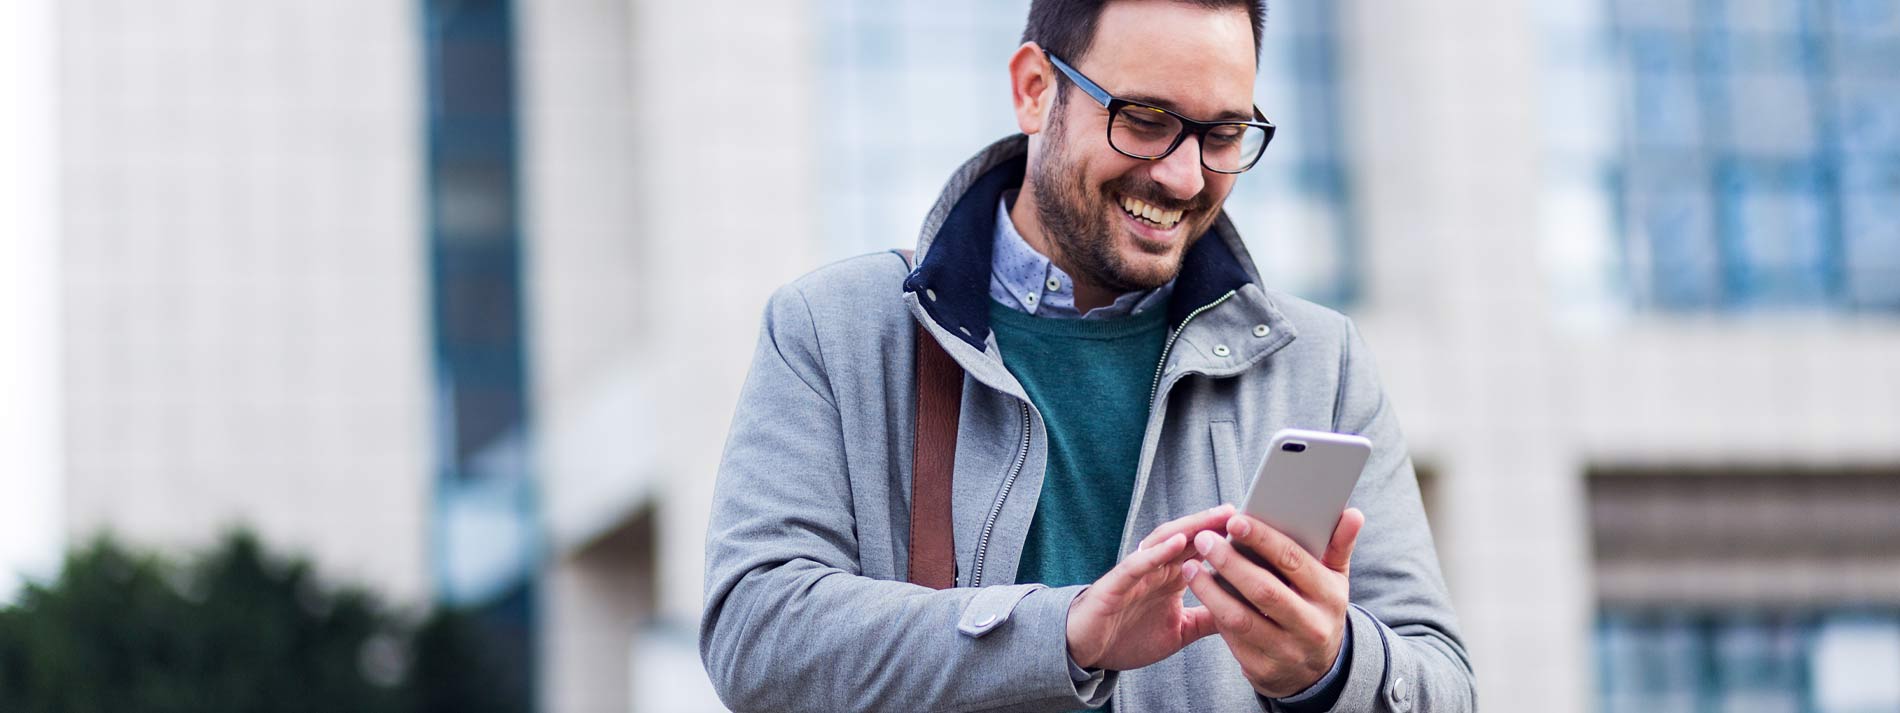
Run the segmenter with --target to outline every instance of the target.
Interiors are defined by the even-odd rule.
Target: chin
[[[1117,251],[1122,275],[1127,284],[1139,285],[1141,289],[1149,289],[1163,285],[1178,275],[1185,252],[1200,234],[1187,232],[1197,227],[1182,225],[1177,232],[1182,235],[1178,239],[1157,242],[1139,232],[1125,229],[1120,231],[1121,243]]]
[[[1152,252],[1133,246],[1125,246],[1119,256],[1120,276],[1125,283],[1140,290],[1152,289],[1167,283],[1178,275],[1182,259],[1181,251],[1171,248],[1160,253]]]

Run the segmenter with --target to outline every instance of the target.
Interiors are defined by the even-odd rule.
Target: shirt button
[[[1034,293],[1025,293],[1024,299],[1027,304],[1034,305],[1037,301],[1037,295]]]
[[[937,296],[934,291],[934,289],[926,289],[925,293],[927,298],[932,302],[937,301]]]
[[[1046,282],[1046,288],[1051,291],[1059,291],[1061,288],[1061,283],[1057,278],[1051,277]]]
[[[1254,336],[1259,337],[1266,337],[1270,332],[1270,328],[1264,324],[1254,326],[1253,331]]]
[[[1213,349],[1213,354],[1218,357],[1226,357],[1230,355],[1230,349],[1224,344],[1222,345],[1216,345]]]

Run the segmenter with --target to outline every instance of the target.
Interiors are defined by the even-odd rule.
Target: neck
[[[1048,236],[1040,222],[1035,206],[1035,196],[1033,182],[1025,180],[1014,204],[1009,211],[1010,218],[1016,230],[1032,248],[1047,258],[1071,278],[1074,286],[1074,299],[1077,310],[1085,314],[1092,309],[1110,305],[1121,293],[1095,284],[1084,272],[1077,270],[1056,242]]]

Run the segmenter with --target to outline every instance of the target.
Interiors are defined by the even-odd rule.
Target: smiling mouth
[[[1179,223],[1184,214],[1184,210],[1164,210],[1135,198],[1125,196],[1120,199],[1120,206],[1124,212],[1136,220],[1161,230],[1169,230]]]

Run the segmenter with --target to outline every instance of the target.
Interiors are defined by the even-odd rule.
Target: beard
[[[1054,255],[1075,277],[1105,289],[1121,293],[1144,291],[1166,284],[1178,275],[1182,256],[1206,230],[1216,216],[1208,190],[1187,201],[1171,198],[1163,187],[1132,171],[1099,186],[1088,186],[1085,172],[1068,150],[1062,119],[1063,107],[1057,105],[1051,113],[1052,119],[1047,131],[1048,143],[1028,168],[1029,180],[1034,181],[1033,204],[1048,243],[1059,255]],[[1163,266],[1133,264],[1117,249],[1118,233],[1122,231],[1118,196],[1132,197],[1165,210],[1183,210],[1183,242]],[[1166,255],[1171,248],[1155,249],[1142,241],[1134,241],[1136,248],[1154,255]]]

